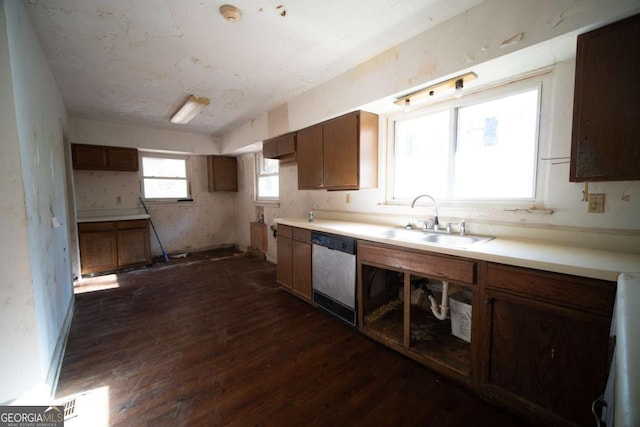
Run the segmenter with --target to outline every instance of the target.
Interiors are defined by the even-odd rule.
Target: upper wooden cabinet
[[[229,156],[217,156],[213,155],[207,157],[208,183],[208,188],[209,192],[224,191],[238,192],[237,167],[237,161],[235,157]]]
[[[138,171],[138,153],[137,149],[131,148],[102,146],[81,144],[72,144],[72,154],[73,168],[79,170],[103,170],[126,171]]]
[[[291,160],[295,159],[296,149],[296,133],[292,132],[287,134],[266,140],[263,143],[263,156],[266,158],[285,160],[291,158]]]
[[[298,143],[297,150],[298,174],[298,189],[318,189],[323,188],[323,124],[319,124],[303,129],[297,132]]]
[[[640,64],[640,57],[633,46],[640,46],[640,14],[579,36],[577,47],[570,177],[570,181],[591,181],[636,180],[640,179],[640,85],[637,81]]]
[[[373,188],[377,186],[378,124],[378,115],[363,111],[356,111],[301,130],[297,132],[298,189],[356,190],[360,188]]]

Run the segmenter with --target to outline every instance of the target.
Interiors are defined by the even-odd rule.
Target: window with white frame
[[[143,198],[150,200],[175,200],[189,198],[190,192],[188,162],[188,157],[178,156],[164,155],[152,153],[145,153],[141,155],[142,184]]]
[[[256,153],[256,199],[260,201],[277,201],[279,197],[279,160],[266,158],[260,153]]]
[[[429,194],[437,198],[453,200],[534,200],[535,193],[541,84],[537,82],[529,85],[517,85],[518,89],[480,94],[469,100],[452,100],[435,107],[397,116],[393,122],[392,158],[388,197],[393,202],[407,201],[420,194]]]

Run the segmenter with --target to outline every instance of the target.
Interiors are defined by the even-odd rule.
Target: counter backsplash
[[[106,209],[84,210],[79,210],[77,213],[77,217],[78,221],[90,218],[103,217],[115,217],[135,215],[140,215],[145,214],[144,208],[134,208],[132,209]]]

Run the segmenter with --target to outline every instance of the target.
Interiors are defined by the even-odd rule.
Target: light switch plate
[[[589,194],[588,203],[588,213],[604,213],[604,206],[605,194]]]

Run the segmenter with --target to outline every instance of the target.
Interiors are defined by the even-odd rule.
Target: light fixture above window
[[[458,98],[462,96],[462,92],[465,82],[477,79],[477,74],[470,72],[438,83],[396,99],[394,103],[406,109],[426,101],[440,97],[446,94],[452,94]]]
[[[205,97],[201,97],[190,95],[186,101],[176,113],[172,116],[170,122],[178,124],[186,124],[190,121],[207,106],[210,104],[210,99]]]

